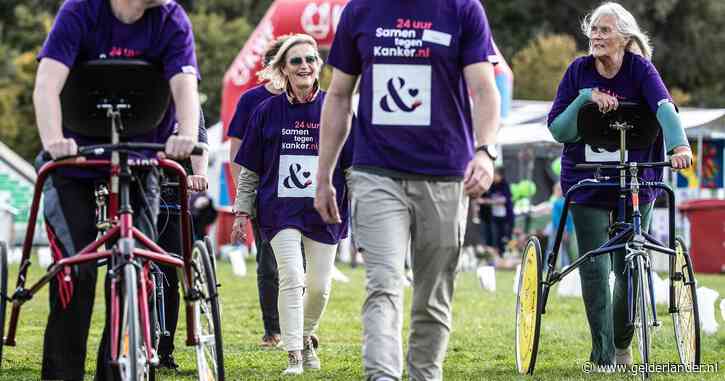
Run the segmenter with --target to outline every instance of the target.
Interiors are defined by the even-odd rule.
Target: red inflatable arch
[[[238,100],[241,94],[248,89],[258,84],[256,76],[257,71],[261,69],[261,55],[272,40],[278,36],[293,33],[306,33],[315,38],[321,51],[329,50],[332,43],[341,12],[348,0],[278,0],[273,3],[224,76],[223,86],[221,117],[226,137],[228,124],[232,117]]]

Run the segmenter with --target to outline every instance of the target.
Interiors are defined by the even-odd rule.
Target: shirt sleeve
[[[358,25],[354,17],[354,12],[353,5],[349,4],[343,10],[337,28],[332,46],[328,58],[328,64],[350,75],[359,75],[362,70],[362,64],[361,59],[352,30],[354,25]]]
[[[465,9],[463,9],[461,43],[461,62],[463,67],[480,62],[492,62],[491,58],[496,56],[489,24],[482,4],[478,1],[469,1]]]
[[[171,15],[161,33],[165,36],[169,36],[165,47],[162,54],[162,61],[165,79],[169,80],[175,75],[179,73],[185,73],[195,75],[197,79],[201,79],[198,68],[195,52],[194,38],[191,23],[188,17],[179,5]]]
[[[653,113],[657,113],[660,104],[673,101],[657,70],[649,60],[642,59],[646,66],[645,66],[643,78],[641,84],[641,91],[648,106]]]
[[[243,139],[244,135],[246,124],[249,119],[249,113],[246,106],[246,101],[245,92],[239,99],[236,106],[235,112],[230,122],[228,131],[226,136],[233,137],[239,139]]]
[[[264,107],[259,107],[253,114],[245,131],[239,151],[238,151],[234,161],[238,164],[258,174],[262,173],[263,165],[263,149],[264,145],[263,138],[263,130],[265,121],[264,112],[268,108]]]
[[[554,120],[572,103],[579,94],[578,87],[576,83],[574,73],[576,70],[576,61],[568,67],[568,68],[559,84],[555,98],[548,116],[547,125],[551,125]]]
[[[69,68],[73,67],[80,50],[81,41],[84,34],[84,15],[81,3],[68,1],[63,4],[58,13],[51,29],[37,57],[38,61],[44,58],[50,58],[60,62]]]

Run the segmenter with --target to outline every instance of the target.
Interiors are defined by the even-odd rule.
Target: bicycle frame
[[[59,272],[70,266],[106,259],[110,262],[109,273],[111,277],[111,352],[112,361],[116,362],[118,355],[118,327],[120,319],[120,304],[114,271],[114,267],[132,262],[136,257],[176,267],[183,268],[183,288],[186,300],[187,346],[197,345],[200,339],[194,336],[193,329],[196,323],[193,312],[193,302],[195,295],[191,281],[191,232],[188,209],[188,191],[186,186],[179,186],[182,216],[181,221],[183,245],[182,258],[170,255],[133,225],[133,214],[130,203],[130,189],[131,167],[157,167],[165,169],[179,176],[180,183],[186,184],[187,174],[183,167],[174,161],[165,159],[144,159],[129,163],[127,152],[123,151],[111,160],[88,160],[81,162],[73,162],[63,161],[46,163],[40,170],[35,185],[29,221],[23,246],[22,256],[16,289],[11,299],[13,303],[5,344],[9,346],[16,346],[15,337],[21,306],[30,299]],[[56,261],[41,278],[29,288],[25,287],[28,268],[31,266],[30,255],[43,186],[49,175],[57,169],[70,167],[77,168],[110,168],[109,214],[112,225],[101,237],[84,248],[76,255]],[[148,359],[152,358],[151,347],[150,325],[146,284],[149,280],[149,266],[147,262],[142,271],[139,271],[139,308],[143,339],[146,344]],[[136,248],[135,242],[141,243],[145,248]],[[113,247],[115,242],[116,246],[112,249],[101,249],[102,246]]]
[[[675,198],[674,191],[666,184],[662,182],[638,182],[636,171],[637,166],[632,168],[630,175],[634,177],[628,182],[626,173],[620,173],[620,183],[601,183],[595,180],[585,180],[574,186],[566,193],[564,205],[552,251],[548,256],[546,267],[546,276],[542,283],[541,312],[545,313],[550,288],[568,274],[577,268],[583,263],[600,255],[613,253],[622,249],[630,249],[630,243],[636,245],[635,249],[642,253],[647,249],[668,255],[673,263],[675,259]],[[619,189],[619,198],[617,204],[618,213],[614,236],[597,248],[586,253],[578,258],[572,263],[560,271],[556,271],[555,267],[566,223],[566,219],[573,195],[581,191],[602,188]],[[668,197],[669,237],[669,248],[649,234],[641,230],[641,214],[639,208],[639,201],[638,192],[641,185],[651,188],[664,190]],[[628,275],[628,296],[630,303],[630,323],[633,319],[634,313],[634,303],[631,303],[632,293],[631,286],[632,278],[631,271]],[[631,194],[632,205],[633,209],[631,223],[626,221],[627,194]],[[671,314],[677,312],[674,302],[674,288],[670,286],[670,295],[669,310]],[[648,276],[649,286],[652,290],[652,277],[650,268]],[[654,296],[650,292],[650,296],[653,312],[655,307]],[[671,269],[675,266],[670,266],[670,278],[674,276]]]

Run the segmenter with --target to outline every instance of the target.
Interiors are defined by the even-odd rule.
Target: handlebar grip
[[[62,157],[55,160],[59,160],[67,158],[80,156],[99,155],[117,150],[149,150],[159,152],[163,152],[165,149],[165,144],[156,143],[126,142],[127,143],[111,144],[104,144],[84,146],[79,146],[78,148],[77,155]],[[208,148],[207,144],[197,143],[192,150],[191,155],[202,155]],[[43,161],[50,161],[54,160],[48,151],[43,150],[41,153],[41,157]]]
[[[575,169],[579,169],[583,170],[588,169],[593,169],[602,168],[602,164],[597,164],[583,163],[581,164],[577,164],[575,165]]]

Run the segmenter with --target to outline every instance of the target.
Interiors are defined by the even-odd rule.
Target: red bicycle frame
[[[124,164],[113,164],[111,160],[62,161],[46,163],[40,170],[35,185],[29,220],[23,246],[22,256],[16,289],[12,297],[12,307],[5,345],[16,346],[15,337],[21,306],[30,299],[59,272],[70,266],[106,259],[121,258],[121,251],[116,248],[109,250],[100,248],[124,244],[124,242],[133,243],[133,247],[125,261],[131,261],[135,258],[141,258],[170,266],[183,267],[183,290],[187,296],[192,287],[191,258],[192,241],[188,209],[188,191],[186,185],[187,174],[183,167],[174,161],[165,159],[146,159],[129,161],[124,153]],[[56,261],[48,270],[46,274],[29,288],[25,288],[27,271],[30,266],[30,256],[43,186],[49,175],[57,169],[66,167],[81,168],[111,168],[111,191],[109,195],[109,212],[112,226],[102,237],[85,247],[76,255]],[[119,177],[123,171],[133,167],[159,167],[179,176],[183,260],[169,254],[133,225],[133,216],[129,207],[119,211]],[[143,337],[148,353],[148,359],[152,358],[150,324],[147,293],[147,283],[149,279],[148,262],[139,273],[139,311]],[[116,284],[118,280],[114,277],[111,286],[111,316],[110,337],[112,362],[117,360],[119,344],[120,301]],[[193,329],[195,323],[192,298],[186,297],[187,346],[198,345],[199,338],[194,336]],[[141,244],[146,249],[136,247],[136,242]]]

